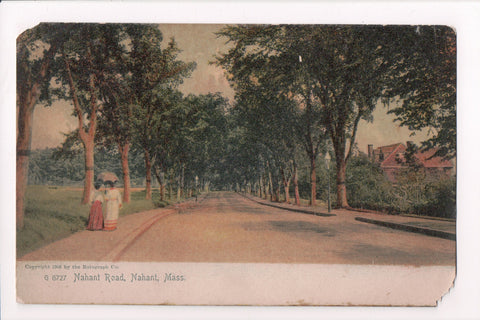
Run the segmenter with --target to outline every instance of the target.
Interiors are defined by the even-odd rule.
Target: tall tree
[[[135,24],[127,26],[126,31],[129,37],[129,59],[128,66],[131,71],[131,76],[129,81],[133,96],[132,97],[133,103],[138,110],[135,122],[137,142],[144,150],[146,173],[146,198],[151,200],[152,140],[152,135],[151,130],[156,116],[159,96],[161,98],[161,91],[167,88],[174,88],[182,82],[184,77],[188,77],[195,67],[195,63],[186,63],[178,59],[178,55],[180,51],[173,37],[164,49],[161,45],[163,40],[162,33],[157,26],[148,24],[140,25]]]
[[[186,179],[193,185],[196,177],[201,181],[208,183],[211,175],[215,174],[215,165],[221,161],[223,155],[224,141],[227,131],[226,114],[228,107],[228,101],[217,92],[216,94],[196,95],[188,95],[185,99],[184,103],[186,111],[185,116],[185,120],[179,133],[183,133],[182,144],[177,146],[176,150],[182,150],[183,156],[186,166]]]
[[[297,173],[294,156],[298,149],[297,144],[302,145],[310,160],[310,182],[311,186],[310,203],[315,206],[316,198],[316,166],[318,154],[324,146],[326,136],[320,120],[318,103],[312,93],[311,79],[305,71],[306,66],[299,61],[300,52],[293,52],[285,48],[284,32],[283,28],[275,26],[241,26],[225,28],[220,34],[227,37],[236,44],[227,54],[217,58],[218,63],[224,67],[233,76],[229,77],[233,83],[240,101],[248,95],[253,102],[247,102],[248,106],[258,105],[257,109],[250,109],[253,118],[264,118],[264,123],[270,126],[269,132],[273,134],[269,143],[276,143],[277,146],[269,148],[276,153],[283,149],[283,158],[287,154],[289,159],[279,161],[284,164],[280,171],[286,172],[285,164],[293,163],[292,173]],[[292,176],[295,185],[296,202],[299,203],[298,190],[298,176]],[[284,185],[288,186],[288,180],[284,179]],[[257,124],[254,128],[260,128]]]
[[[382,32],[375,27],[347,26],[330,26],[320,28],[316,27],[294,28],[293,35],[302,36],[296,49],[301,50],[307,49],[303,55],[309,79],[312,83],[312,94],[318,101],[318,105],[321,109],[321,113],[326,130],[331,140],[335,155],[337,195],[337,207],[348,207],[345,181],[346,175],[346,165],[352,154],[359,122],[363,119],[368,120],[382,94],[382,81],[384,77],[384,69],[382,52],[381,39]]]
[[[182,143],[177,143],[180,137],[184,137],[184,118],[185,108],[183,94],[177,90],[166,89],[159,91],[157,98],[154,102],[155,110],[148,132],[150,139],[143,142],[148,148],[151,159],[151,165],[160,187],[160,201],[165,200],[166,172],[170,170],[171,174],[177,161],[176,155],[185,153],[188,148]],[[140,119],[143,117],[135,117]]]
[[[24,224],[24,199],[27,182],[28,165],[31,146],[32,120],[33,114],[35,107],[40,101],[48,103],[48,90],[52,75],[51,70],[51,66],[65,35],[68,30],[61,25],[57,24],[40,24],[34,28],[23,32],[17,39],[17,135],[16,184],[16,220],[17,228],[23,228]]]
[[[59,77],[65,86],[69,87],[69,93],[64,96],[72,101],[74,109],[74,114],[78,120],[78,134],[85,150],[85,177],[82,203],[88,203],[92,190],[94,178],[94,157],[95,137],[97,132],[98,118],[103,104],[104,92],[111,92],[119,87],[117,78],[119,62],[116,58],[122,55],[124,35],[122,25],[106,24],[76,24],[72,30],[67,41],[62,45],[59,69]]]
[[[102,99],[104,102],[98,123],[99,139],[104,146],[116,145],[120,155],[122,168],[124,189],[123,196],[123,202],[129,203],[131,198],[131,189],[129,161],[129,153],[133,137],[133,128],[131,121],[133,114],[131,100],[132,94],[128,92],[130,89],[125,80],[129,69],[119,70],[118,77],[118,82],[115,86],[108,88],[112,90],[102,90]]]
[[[270,182],[270,175],[276,181],[281,180],[284,187],[286,201],[289,201],[289,186],[295,172],[294,167],[296,163],[295,159],[297,150],[299,149],[298,144],[301,134],[297,129],[297,125],[300,120],[294,106],[293,102],[278,95],[274,89],[266,90],[268,84],[264,84],[259,81],[258,85],[243,89],[241,93],[237,95],[237,103],[235,107],[238,123],[246,129],[245,133],[250,144],[257,145],[261,157],[257,157],[253,164],[258,165],[260,169],[259,175],[267,174]],[[274,195],[279,193],[278,184],[270,185],[271,198],[279,198]],[[245,152],[251,152],[246,149]],[[267,170],[269,172],[261,172]]]

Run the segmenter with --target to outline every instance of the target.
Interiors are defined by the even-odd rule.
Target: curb
[[[160,210],[160,212],[149,219],[126,235],[126,237],[116,244],[114,248],[106,255],[101,260],[117,262],[126,250],[141,236],[147,231],[157,222],[163,218],[176,213],[181,213],[184,209],[192,207],[189,203],[196,203],[202,201],[206,196],[206,194],[202,194],[196,201],[191,198],[185,200],[174,204],[170,208],[170,206],[163,208],[153,209],[156,210]],[[182,205],[186,206],[183,208],[180,206]]]
[[[241,194],[241,195],[250,200],[259,204],[276,208],[295,212],[310,214],[325,217],[336,216],[336,214],[328,213],[315,212],[311,210],[306,210],[293,208],[289,208],[281,206],[278,206],[274,204],[262,202],[252,198],[248,197],[245,195]]]
[[[410,232],[423,234],[429,236],[437,237],[449,240],[456,241],[456,234],[448,232],[432,229],[427,228],[423,228],[401,224],[384,221],[376,220],[360,217],[355,217],[355,220],[362,222],[369,223],[398,230],[406,231]]]
[[[162,218],[177,212],[177,209],[168,209],[163,212],[160,212],[153,217],[149,219],[142,224],[138,227],[130,232],[127,236],[118,243],[115,246],[109,253],[102,258],[102,260],[115,262],[119,260],[122,255],[137,239],[154,225],[158,221]]]
[[[360,217],[355,217],[355,220],[362,222],[374,224],[385,227],[393,229],[422,234],[454,241],[456,241],[456,234],[454,233],[433,229],[411,226],[403,224],[384,221]],[[317,215],[327,217],[332,216],[336,216],[336,214],[316,213],[310,210],[305,210],[292,208],[288,208],[280,206],[273,204],[262,202],[255,199],[239,193],[244,197],[250,200],[259,204],[276,208],[297,212]],[[354,209],[349,211],[355,211]]]

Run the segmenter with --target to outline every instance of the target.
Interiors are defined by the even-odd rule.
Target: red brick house
[[[395,182],[396,180],[395,176],[398,172],[407,167],[405,155],[407,148],[403,143],[397,143],[391,145],[379,147],[374,149],[372,144],[368,145],[368,157],[374,163],[378,164],[390,181]],[[431,157],[436,152],[435,148],[430,150],[420,150],[415,153],[415,157],[418,164],[425,170],[425,174],[429,176],[448,176],[453,174],[454,170],[454,166],[451,161],[445,160],[439,157]],[[407,142],[408,145],[411,142]]]

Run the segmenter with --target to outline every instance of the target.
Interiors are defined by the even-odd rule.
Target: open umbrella
[[[111,172],[101,172],[97,177],[97,181],[101,181],[105,183],[106,181],[110,181],[115,183],[116,182],[119,180],[115,173]]]

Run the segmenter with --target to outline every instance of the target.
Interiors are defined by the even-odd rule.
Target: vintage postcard
[[[16,129],[15,278],[17,304],[58,304],[224,306],[437,306],[454,289],[457,273],[457,29],[446,24],[270,23],[182,23],[114,21],[67,22],[41,20],[16,34]]]

